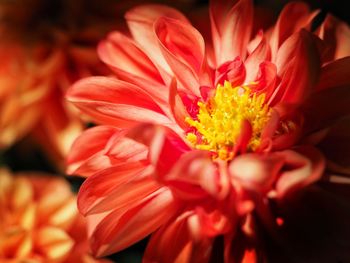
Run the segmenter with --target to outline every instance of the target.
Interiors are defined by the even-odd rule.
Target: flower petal
[[[282,198],[288,193],[295,190],[299,189],[300,187],[304,187],[318,180],[322,176],[325,166],[325,161],[323,156],[317,149],[310,146],[306,146],[297,148],[293,151],[288,150],[280,153],[285,157],[285,166],[289,167],[289,170],[283,171],[276,183],[276,189],[278,198]]]
[[[331,62],[327,64],[321,68],[320,77],[320,79],[318,83],[317,90],[321,90],[339,86],[350,85],[350,76],[349,72],[350,64],[350,57],[344,57],[346,58],[339,59]]]
[[[175,202],[171,193],[168,189],[163,188],[148,197],[140,204],[126,211],[122,211],[116,210],[103,219],[97,226],[94,232],[91,240],[93,253],[97,256],[107,255],[121,250],[140,240],[153,232],[173,216],[177,209],[177,203]]]
[[[130,163],[125,163],[111,167],[112,168],[105,169],[91,176],[84,182],[80,188],[77,202],[79,211],[84,215],[91,213],[93,208],[105,198],[109,196],[111,192],[120,186],[129,181],[135,178],[140,177],[147,171],[146,166],[140,163],[136,162]],[[109,210],[113,209],[112,205]]]
[[[248,153],[243,155],[238,156],[230,163],[229,168],[230,173],[232,178],[239,181],[241,185],[247,189],[249,189],[261,192],[266,192],[270,190],[274,183],[283,165],[284,158],[278,155],[274,154],[270,154],[264,155],[252,153]]]
[[[134,41],[119,32],[116,31],[111,33],[107,36],[107,39],[102,41],[98,46],[98,53],[101,60],[105,63],[110,66],[121,79],[125,79],[122,77],[127,74],[130,74],[138,76],[142,78],[161,83],[163,83],[160,73],[156,67],[150,59],[137,45]]]
[[[204,41],[200,33],[193,27],[187,23],[164,17],[157,19],[154,25],[154,29],[159,41],[160,46],[162,53],[170,67],[179,81],[187,92],[190,92],[198,96],[200,95],[199,90],[199,85],[209,85],[211,84],[209,76],[205,76],[207,69],[205,54],[205,46]]]
[[[321,39],[325,40],[325,42],[328,46],[329,50],[327,60],[339,59],[350,55],[350,26],[333,16],[328,14],[318,30],[318,35]]]
[[[280,101],[287,103],[299,103],[310,95],[314,87],[318,80],[320,67],[320,62],[316,47],[310,32],[303,30],[289,37],[278,51],[276,64],[278,71],[278,75],[281,76],[282,80],[279,86],[271,98],[269,104],[274,104]]]
[[[259,71],[259,65],[266,60],[269,61],[271,57],[271,51],[269,46],[264,36],[263,35],[260,42],[258,45],[248,57],[245,62],[245,66],[247,74],[246,77],[245,82],[249,83],[255,80],[256,80],[258,71]]]
[[[163,227],[153,234],[147,246],[143,261],[145,263],[157,262],[168,263],[200,263],[208,262],[211,254],[211,240],[203,238],[202,240],[198,240],[197,242],[191,238],[188,225],[188,218],[191,214],[186,212],[175,219],[171,224]]]
[[[333,124],[340,119],[349,115],[350,113],[350,90],[348,85],[343,86],[339,86],[323,90],[315,94],[306,101],[303,106],[303,111],[305,116],[305,120],[304,131],[307,134],[313,132],[319,131],[321,129],[330,127]]]
[[[220,189],[220,178],[217,169],[210,158],[209,153],[202,151],[190,151],[190,152],[183,154],[178,161],[169,172],[168,174],[164,175],[163,180],[165,180],[167,185],[171,187],[173,191],[183,199],[201,198],[209,194],[210,195],[215,196],[219,195]]]
[[[93,77],[89,78],[83,79],[76,83],[68,90],[67,95],[68,100],[72,102],[78,107],[93,117],[99,122],[114,125],[118,127],[129,127],[141,122],[160,123],[169,123],[169,119],[164,115],[162,111],[146,92],[142,89],[134,85],[116,79],[104,77]]]
[[[289,36],[296,32],[297,32],[303,28],[310,29],[313,18],[320,12],[317,10],[311,13],[307,4],[302,2],[292,2],[285,6],[280,14],[273,31],[271,36],[270,43],[272,51],[272,57],[276,59],[277,51],[279,48]],[[290,22],[293,21],[293,23]]]
[[[117,128],[109,126],[98,126],[87,130],[78,137],[73,144],[70,152],[67,158],[67,173],[72,174],[80,167],[81,167],[83,163],[86,163],[86,161],[102,151],[112,136],[119,131]],[[84,175],[80,173],[79,175]]]
[[[243,59],[245,58],[247,45],[250,38],[252,28],[253,8],[250,0],[240,0],[232,1],[228,0],[218,1],[212,0],[210,3],[210,17],[213,39],[214,48],[216,59],[216,65],[219,66],[227,61],[232,60],[239,55]]]
[[[133,8],[126,13],[125,16],[129,28],[133,37],[136,41],[145,51],[154,62],[166,71],[170,73],[171,71],[161,52],[153,29],[153,25],[156,20],[161,17],[167,17],[179,20],[179,21],[188,22],[188,21],[184,15],[175,9],[164,5],[147,4],[149,5],[140,5]]]

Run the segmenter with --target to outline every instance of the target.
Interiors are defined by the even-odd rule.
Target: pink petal
[[[154,62],[166,71],[170,73],[171,71],[161,52],[155,35],[153,29],[153,25],[156,20],[161,17],[167,17],[179,20],[179,21],[188,22],[188,21],[184,15],[175,9],[164,5],[147,4],[149,5],[140,5],[133,8],[126,13],[125,16],[129,28],[133,37],[138,44],[142,47],[146,54],[148,54],[152,61]]]
[[[218,1],[210,1],[210,16],[213,39],[214,48],[216,59],[216,65],[218,66],[227,61],[232,60],[239,55],[243,59],[245,58],[247,45],[251,35],[252,26],[253,8],[250,0],[242,0],[230,1],[228,0]]]
[[[171,193],[168,189],[163,188],[144,199],[143,202],[128,210],[126,212],[117,210],[106,216],[96,228],[91,239],[93,253],[97,256],[104,256],[121,250],[140,240],[153,232],[171,218],[177,210],[177,203],[175,202]]]
[[[91,77],[79,81],[70,88],[67,93],[67,98],[83,111],[93,117],[99,122],[114,125],[121,127],[129,127],[141,122],[160,123],[169,123],[169,119],[165,116],[161,110],[157,105],[143,89],[123,81],[111,78],[103,77]]]

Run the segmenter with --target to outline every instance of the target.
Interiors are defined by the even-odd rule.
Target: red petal
[[[321,39],[325,40],[328,48],[327,59],[330,60],[342,58],[350,55],[350,28],[347,24],[332,16],[328,14],[326,18],[318,30],[318,35]]]
[[[256,80],[259,69],[260,64],[266,60],[270,60],[271,56],[271,51],[269,46],[266,41],[264,35],[261,39],[260,43],[258,45],[248,57],[245,62],[245,66],[247,74],[246,77],[245,82],[251,82],[255,80]]]
[[[67,93],[68,100],[72,102],[83,111],[93,117],[99,122],[114,125],[121,127],[129,127],[141,122],[160,123],[169,123],[169,119],[164,115],[162,111],[144,90],[134,85],[116,79],[104,77],[91,77],[79,81],[70,88]]]
[[[143,144],[149,148],[149,159],[150,163],[156,167],[156,173],[160,180],[165,175],[166,175],[173,165],[177,162],[181,155],[189,150],[188,145],[176,134],[170,130],[166,128],[161,126],[149,125],[144,125],[129,131],[127,136]]]
[[[201,198],[209,194],[210,195],[215,196],[219,195],[220,189],[220,178],[216,167],[210,157],[208,152],[202,151],[191,151],[183,155],[175,164],[168,174],[163,177],[165,181],[172,189],[175,192],[183,199]]]
[[[136,178],[140,177],[144,177],[147,172],[149,173],[147,166],[137,162],[132,163],[125,163],[111,167],[112,168],[105,169],[91,176],[84,182],[80,188],[78,198],[78,206],[79,210],[82,214],[87,215],[95,212],[91,210],[93,210],[95,206],[105,199],[108,199],[110,194],[116,189],[130,181],[134,180]],[[102,212],[114,209],[114,207],[110,205],[109,209],[106,209]]]
[[[199,96],[199,85],[210,85],[211,83],[205,74],[206,74],[207,68],[205,54],[205,46],[204,41],[200,33],[193,27],[187,23],[163,17],[158,19],[154,26],[155,32],[159,41],[162,53],[176,77],[182,85],[187,91]],[[204,78],[202,81],[202,74]]]
[[[288,39],[285,42],[279,50],[277,56],[277,61],[276,63],[278,71],[278,75],[282,78],[280,85],[270,99],[269,104],[273,105],[281,101],[288,103],[299,103],[309,96],[318,80],[320,67],[320,60],[311,33],[303,30],[293,35]]]
[[[218,66],[227,61],[233,60],[235,57],[239,56],[243,59],[245,58],[247,46],[251,35],[252,26],[253,8],[250,0],[241,0],[231,1],[227,0],[219,1],[212,0],[210,3],[210,16],[214,47],[216,59],[216,65]]]
[[[134,75],[157,82],[163,83],[162,79],[159,72],[153,63],[145,53],[129,38],[125,36],[119,32],[113,32],[108,35],[107,39],[101,42],[98,47],[98,53],[101,60],[112,68],[116,72],[118,76],[122,77],[126,73]]]
[[[280,156],[275,154],[269,154],[265,155],[250,153],[248,154],[244,154],[237,157],[231,162],[229,166],[229,170],[231,175],[234,180],[238,180],[243,187],[260,192],[265,192],[270,191],[283,165],[284,158]]]
[[[350,85],[350,76],[349,72],[350,64],[350,57],[346,57],[338,60],[333,61],[327,64],[321,68],[320,78],[319,83],[316,89],[321,90],[339,86]]]
[[[280,153],[285,159],[285,165],[289,169],[285,171],[282,170],[280,177],[276,183],[276,187],[277,195],[280,198],[284,197],[286,194],[299,189],[308,185],[318,180],[322,175],[324,171],[325,166],[325,162],[324,158],[320,152],[314,148],[310,146],[302,146],[304,147],[299,147],[294,151],[287,150]]]
[[[208,262],[211,254],[211,239],[203,239],[196,242],[191,238],[188,227],[188,217],[191,213],[184,213],[169,225],[163,227],[153,234],[149,242],[143,259],[143,263],[151,263],[155,262],[170,263],[203,263]]]
[[[185,121],[186,117],[190,116],[189,115],[183,102],[177,90],[177,86],[176,79],[174,78],[170,86],[169,91],[170,91],[169,96],[169,105],[174,119],[179,126],[184,130],[188,128],[188,124]]]
[[[272,57],[276,58],[277,51],[284,41],[290,36],[294,33],[297,32],[303,28],[308,29],[311,27],[311,23],[314,18],[318,13],[319,11],[317,10],[311,13],[310,13],[308,5],[302,2],[296,2],[294,3],[290,3],[286,5],[280,14],[273,31],[271,37],[270,42],[272,50]]]
[[[303,106],[303,111],[305,114],[305,125],[304,129],[306,133],[314,132],[324,128],[330,127],[333,124],[338,120],[350,114],[350,90],[348,85],[344,85],[346,86],[342,86],[325,89],[315,94],[306,101]]]
[[[168,189],[163,188],[148,197],[140,204],[126,211],[116,210],[103,219],[96,228],[93,234],[91,242],[94,254],[98,256],[104,256],[121,250],[140,240],[153,232],[163,224],[177,212],[177,205],[171,193]]]
[[[99,153],[103,150],[107,143],[114,134],[118,132],[118,128],[107,126],[99,126],[87,130],[76,139],[72,146],[72,148],[68,156],[67,161],[68,166],[67,171],[68,174],[73,174],[82,164],[95,155]],[[98,168],[95,169],[98,170]]]
[[[152,61],[170,73],[170,69],[161,52],[159,47],[158,42],[154,33],[153,26],[154,22],[159,18],[163,16],[176,19],[180,21],[186,22],[188,21],[184,15],[175,9],[164,5],[148,4],[150,5],[140,5],[135,7],[128,11],[125,15],[129,28],[133,37],[140,46],[144,49],[146,54],[150,57]]]

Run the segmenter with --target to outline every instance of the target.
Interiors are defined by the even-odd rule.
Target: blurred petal
[[[320,77],[320,79],[317,86],[316,90],[321,90],[335,87],[340,86],[350,85],[350,77],[349,73],[350,63],[350,57],[346,57],[341,59],[335,60],[327,64],[321,68]]]

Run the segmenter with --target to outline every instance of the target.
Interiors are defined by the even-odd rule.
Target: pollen
[[[219,84],[216,89],[215,95],[206,102],[200,101],[198,103],[199,110],[196,119],[188,117],[184,120],[191,126],[191,132],[187,132],[187,140],[196,148],[202,150],[207,150],[215,154],[214,156],[224,160],[231,160],[234,156],[233,149],[241,132],[242,122],[245,120],[249,121],[252,131],[251,137],[247,147],[247,151],[253,151],[257,149],[260,144],[262,131],[266,124],[270,118],[270,109],[265,102],[265,94],[256,94],[248,87],[250,85],[233,87],[230,82],[225,81],[223,86]]]

